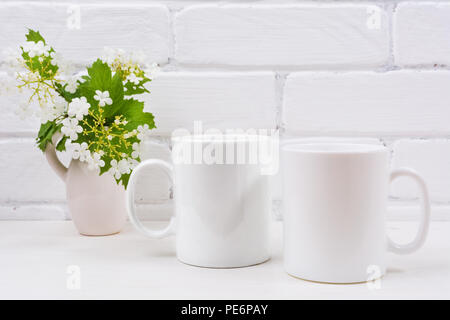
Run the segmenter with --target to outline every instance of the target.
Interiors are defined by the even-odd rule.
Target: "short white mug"
[[[261,165],[257,162],[248,162],[251,146],[264,136],[233,135],[213,136],[193,136],[174,138],[172,154],[173,166],[165,161],[152,159],[145,160],[134,169],[129,181],[127,192],[127,206],[130,219],[134,226],[149,237],[159,238],[176,233],[176,256],[182,262],[196,266],[216,268],[227,268],[248,266],[261,263],[269,259],[269,227],[271,206],[269,177],[261,173]],[[134,200],[134,193],[136,178],[145,167],[157,167],[162,169],[173,182],[174,192],[175,213],[165,230],[150,230],[141,223],[136,216]]]
[[[406,168],[395,170],[389,174],[389,152],[387,148],[378,145],[346,144],[337,143],[329,144],[286,144],[281,149],[281,159],[283,183],[284,263],[285,269],[290,275],[307,280],[331,283],[353,283],[371,280],[375,271],[380,277],[386,273],[386,254],[388,250],[399,254],[410,253],[421,247],[425,240],[429,226],[430,208],[428,193],[424,180],[414,171]],[[386,236],[386,216],[389,187],[390,181],[402,176],[409,177],[416,181],[422,194],[423,209],[418,232],[413,241],[404,245],[396,244]]]

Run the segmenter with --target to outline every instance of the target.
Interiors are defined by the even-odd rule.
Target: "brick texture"
[[[256,65],[277,65],[282,66],[291,65],[307,67],[318,67],[347,65],[358,66],[377,66],[386,62],[388,57],[388,43],[387,20],[385,12],[378,6],[354,5],[330,5],[254,6],[250,5],[210,6],[200,6],[187,9],[176,16],[175,26],[176,44],[176,57],[178,61],[191,64]]]

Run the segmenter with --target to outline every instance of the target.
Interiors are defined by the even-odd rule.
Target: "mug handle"
[[[391,172],[390,179],[391,183],[398,178],[403,176],[412,178],[418,184],[422,197],[422,214],[419,223],[419,227],[417,233],[415,237],[410,243],[404,244],[399,244],[394,242],[388,237],[388,250],[394,253],[399,254],[408,254],[413,252],[419,249],[424,243],[426,239],[428,232],[430,221],[430,203],[428,191],[426,184],[423,178],[415,171],[411,169],[407,168],[401,168]]]
[[[149,237],[154,238],[163,238],[175,233],[175,217],[171,218],[167,227],[161,230],[153,230],[148,228],[143,225],[141,221],[137,218],[136,213],[134,201],[135,185],[137,177],[143,168],[148,167],[157,167],[162,169],[170,180],[173,186],[173,169],[172,165],[165,161],[156,159],[149,159],[140,163],[131,173],[128,185],[126,192],[126,200],[128,213],[130,220],[135,228],[141,232]]]

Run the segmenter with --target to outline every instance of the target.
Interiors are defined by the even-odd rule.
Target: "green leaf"
[[[61,152],[66,150],[66,146],[65,144],[68,139],[68,138],[69,137],[65,136],[57,143],[56,148],[56,150]]]
[[[37,139],[36,140],[39,148],[44,152],[46,148],[48,143],[52,143],[52,138],[55,133],[60,130],[61,126],[61,124],[57,124],[54,122],[49,121],[44,124],[41,124],[40,130],[39,130]]]
[[[121,72],[117,72],[112,78],[112,72],[109,66],[99,59],[88,69],[88,76],[83,76],[84,82],[80,84],[76,94],[78,97],[85,96],[91,105],[91,107],[94,111],[98,111],[98,102],[94,98],[97,90],[103,91],[108,91],[113,102],[111,105],[107,105],[103,108],[105,112],[105,117],[110,119],[113,114],[116,114],[121,107],[122,102],[124,98],[124,93],[123,84],[121,78]]]
[[[129,81],[125,83],[124,87],[126,88],[125,93],[126,96],[136,95],[146,93],[150,93],[150,91],[146,88],[145,88],[144,84],[151,81],[152,80],[148,78],[144,78],[138,85],[133,84],[135,83],[129,82]]]
[[[41,124],[38,134],[38,138],[42,138],[42,137],[46,136],[47,133],[51,128],[53,124],[52,122],[46,122],[45,124]]]
[[[68,102],[70,103],[74,98],[79,97],[79,93],[78,95],[76,91],[74,94],[73,94],[66,91],[65,88],[68,85],[64,85],[64,86],[60,83],[59,82],[55,82],[54,84],[56,89],[55,89],[58,94],[62,97]],[[78,89],[77,90],[78,92]]]
[[[128,183],[129,179],[131,175],[132,174],[123,174],[121,177],[122,184],[126,190]]]
[[[102,158],[105,163],[105,166],[101,167],[100,170],[100,175],[104,174],[104,173],[108,172],[111,167],[110,161],[111,163],[112,158],[106,155],[105,154]]]
[[[124,101],[124,91],[123,84],[121,79],[121,75],[118,73],[116,73],[111,82],[111,86],[108,91],[109,91],[111,99],[112,99],[113,103],[104,107],[105,113],[105,117],[107,118],[111,118],[111,116],[116,115],[120,110]]]
[[[22,57],[26,65],[30,71],[34,72],[38,72],[42,79],[52,79],[56,74],[58,70],[58,66],[52,64],[52,59],[50,55],[46,56],[36,56],[32,58],[30,57],[28,52],[23,51],[23,47],[21,47],[22,51]],[[36,43],[42,41],[45,45],[46,41],[39,32],[29,29],[27,36],[26,34],[27,41]],[[52,48],[50,48],[48,53],[53,53],[56,51]]]
[[[124,98],[124,88],[123,86],[121,72],[117,72],[112,79],[111,84],[111,86],[108,91],[109,91],[111,99],[118,102],[123,100]]]
[[[92,65],[91,67],[87,69],[90,77],[90,87],[96,90],[107,91],[111,86],[112,72],[109,66],[98,58]]]
[[[46,44],[45,40],[42,36],[39,31],[35,31],[31,29],[28,29],[28,33],[26,36],[27,41],[29,41],[37,43],[40,41],[41,41],[45,44]]]
[[[140,125],[148,124],[150,130],[151,129],[156,128],[154,121],[154,117],[152,113],[146,112],[143,111],[144,107],[144,103],[140,101],[133,99],[123,100],[123,104],[120,110],[120,114],[122,114],[128,122],[125,128],[130,131],[136,128]]]

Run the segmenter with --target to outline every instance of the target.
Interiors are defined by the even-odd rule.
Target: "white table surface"
[[[299,280],[288,275],[283,271],[281,250],[282,246],[281,223],[273,223],[272,259],[261,265],[236,269],[209,269],[190,266],[180,263],[175,257],[174,237],[161,240],[147,239],[128,225],[123,232],[115,236],[99,237],[87,237],[78,235],[71,221],[0,221],[0,299],[7,299],[146,299],[398,299],[431,299],[450,298],[450,222],[433,222],[427,243],[415,254],[400,256],[389,254],[389,273],[381,280],[379,289],[371,288],[366,284],[341,285],[321,284]],[[412,222],[389,222],[389,233],[396,239],[407,240],[412,237],[416,224]],[[79,290],[67,289],[67,268],[70,264],[80,266],[81,286]]]

